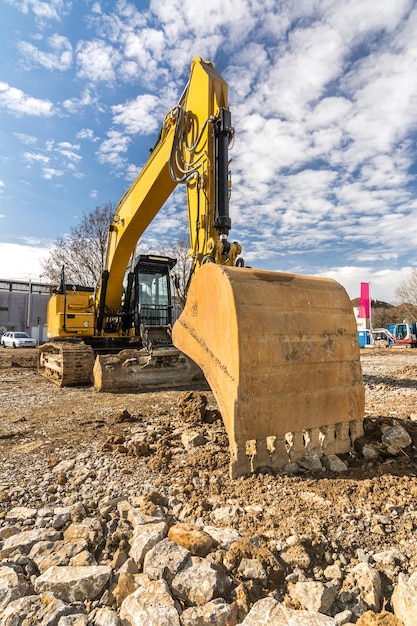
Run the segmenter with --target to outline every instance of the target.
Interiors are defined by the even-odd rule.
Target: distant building
[[[359,318],[358,316],[360,308],[360,298],[356,298],[351,301],[357,324],[358,331],[369,330],[376,327],[385,326],[385,323],[382,323],[381,318],[385,317],[385,315],[389,316],[392,311],[395,307],[388,303],[379,300],[371,299],[370,304],[371,318]]]
[[[26,332],[37,339],[40,343],[47,341],[46,330],[47,304],[52,290],[52,286],[39,282],[10,280],[0,279],[0,334],[7,331],[21,331]]]

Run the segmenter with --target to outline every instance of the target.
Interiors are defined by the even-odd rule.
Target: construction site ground
[[[83,452],[92,456],[112,458],[120,473],[120,482],[129,476],[129,484],[137,475],[137,494],[153,488],[182,502],[182,521],[205,519],[215,509],[245,508],[245,515],[234,517],[237,529],[244,536],[265,536],[282,542],[296,533],[305,537],[313,567],[326,567],[330,554],[342,556],[345,562],[356,561],[361,550],[370,553],[397,548],[411,557],[402,570],[409,575],[417,569],[417,558],[408,550],[417,526],[417,519],[401,512],[417,511],[417,349],[362,349],[361,357],[366,393],[365,436],[379,451],[377,458],[364,458],[359,450],[343,457],[349,469],[339,474],[324,470],[294,474],[265,472],[231,481],[228,476],[228,440],[212,394],[204,385],[194,390],[206,397],[208,410],[202,420],[201,405],[195,402],[195,415],[181,413],[178,402],[187,390],[168,390],[137,394],[97,393],[92,387],[58,388],[39,375],[35,367],[36,349],[0,350],[0,462],[30,471],[31,463],[44,464],[45,471],[59,461]],[[399,421],[412,437],[413,444],[395,454],[379,446],[384,425],[392,425]],[[202,438],[202,445],[185,447],[183,433],[198,433]],[[132,447],[129,442],[142,432],[143,446]],[[36,505],[27,493],[25,505]]]

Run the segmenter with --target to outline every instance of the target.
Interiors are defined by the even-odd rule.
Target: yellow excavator
[[[120,202],[110,228],[106,262],[98,289],[66,284],[64,276],[48,304],[48,336],[52,341],[39,348],[39,371],[59,385],[84,384],[92,379],[97,390],[128,391],[199,381],[203,374],[214,394],[228,434],[230,450],[230,474],[232,478],[267,467],[276,470],[315,452],[318,456],[350,452],[356,438],[363,434],[364,393],[356,325],[350,301],[343,287],[334,280],[244,267],[240,244],[227,240],[232,223],[229,214],[230,175],[229,170],[229,147],[234,135],[228,103],[228,86],[212,64],[197,57],[192,60],[189,82],[177,105],[166,114],[158,141],[143,169]],[[181,183],[186,186],[189,216],[191,276],[185,308],[173,326],[170,275],[175,259],[135,253],[137,242],[175,188]]]

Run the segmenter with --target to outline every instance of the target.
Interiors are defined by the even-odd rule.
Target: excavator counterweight
[[[202,267],[191,283],[186,306],[173,329],[173,343],[182,351],[199,364],[216,398],[228,434],[231,454],[230,473],[233,478],[263,467],[279,469],[313,451],[320,456],[348,452],[356,438],[361,436],[364,398],[356,325],[350,301],[344,289],[335,280],[245,268],[226,267],[208,263]]]

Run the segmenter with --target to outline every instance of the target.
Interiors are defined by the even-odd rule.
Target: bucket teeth
[[[287,444],[286,446],[289,459],[290,462],[295,462],[304,456],[306,452],[305,447],[304,436],[303,432],[288,432],[285,437]]]
[[[271,436],[264,440],[250,440],[246,442],[245,448],[231,448],[230,477],[234,479],[241,475],[250,473],[266,467],[276,471],[285,469],[288,463],[293,463],[314,452],[320,457],[327,456],[331,454],[344,454],[352,450],[354,442],[363,432],[363,420],[356,420],[349,423],[341,423],[301,432],[289,432],[282,438]]]
[[[322,452],[320,440],[320,432],[318,428],[314,429],[308,429],[304,431],[305,448],[307,453],[316,452],[320,456],[322,456]]]

